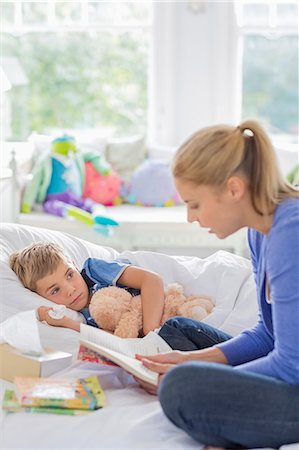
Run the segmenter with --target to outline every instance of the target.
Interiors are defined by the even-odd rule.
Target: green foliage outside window
[[[274,38],[258,35],[250,35],[244,37],[243,70],[243,118],[257,118],[267,123],[274,133],[288,134],[294,136],[294,141],[298,139],[298,132],[299,102],[298,91],[299,87],[298,70],[299,65],[298,56],[298,35],[277,36]]]
[[[32,130],[40,132],[55,128],[91,128],[95,127],[110,128],[118,136],[145,132],[147,119],[147,88],[149,33],[137,29],[124,32],[101,31],[81,32],[29,33],[17,36],[6,34],[2,36],[3,57],[16,57],[21,64],[29,81],[29,85],[16,87],[9,92],[12,115],[11,121],[12,131],[12,139],[25,139]]]

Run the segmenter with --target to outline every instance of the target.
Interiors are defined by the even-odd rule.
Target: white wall
[[[154,77],[155,83],[151,85],[150,97],[152,101],[150,108],[150,135],[152,140],[165,145],[178,145],[193,132],[203,126],[219,122],[236,123],[238,111],[237,98],[237,55],[238,41],[233,2],[205,2],[204,12],[193,13],[188,6],[188,2],[155,2],[155,24],[153,50]]]

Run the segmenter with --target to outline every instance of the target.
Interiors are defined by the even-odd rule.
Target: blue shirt
[[[257,295],[259,306],[259,320],[256,326],[249,330],[245,331],[238,336],[217,346],[223,351],[229,363],[239,369],[248,371],[276,378],[291,384],[299,385],[299,198],[289,198],[278,205],[275,211],[270,232],[267,236],[252,229],[248,229],[248,238],[257,290]],[[266,296],[266,282],[270,289],[270,303]]]
[[[88,258],[85,262],[81,274],[85,281],[92,295],[98,290],[113,285],[127,289],[132,295],[138,295],[141,290],[127,287],[118,283],[118,280],[124,271],[130,264],[125,262],[121,262],[120,260],[108,261],[96,258]],[[80,311],[83,315],[88,325],[98,327],[98,325],[90,315],[88,308],[85,308]]]

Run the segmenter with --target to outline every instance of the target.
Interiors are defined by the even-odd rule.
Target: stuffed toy
[[[44,212],[60,216],[65,216],[67,212],[66,205],[72,205],[85,211],[92,212],[96,204],[101,202],[97,201],[94,197],[101,187],[93,184],[93,189],[91,189],[88,176],[91,166],[99,176],[109,176],[111,168],[101,155],[91,152],[81,154],[78,150],[75,140],[70,136],[64,135],[52,141],[50,154],[43,155],[38,159],[34,168],[31,181],[27,185],[23,197],[21,208],[22,212],[29,214],[34,203],[42,203]],[[114,197],[118,195],[119,183],[112,194]],[[88,167],[88,173],[86,173],[86,164]],[[109,200],[111,200],[111,194]]]
[[[120,191],[122,183],[121,179],[117,174],[108,164],[105,171],[102,170],[103,164],[103,156],[90,153],[90,154],[85,155],[85,182],[83,192],[83,198],[90,198],[97,203],[107,206],[117,205],[121,203]],[[88,155],[88,161],[86,158]]]
[[[131,178],[129,185],[122,187],[122,195],[125,200],[132,204],[147,206],[158,206],[156,207],[171,206],[181,203],[181,201],[175,187],[169,163],[156,159],[147,159],[135,170]]]
[[[93,226],[95,230],[107,236],[112,234],[111,227],[118,226],[117,222],[107,217],[99,207],[104,204],[111,204],[115,198],[119,198],[120,181],[115,173],[111,174],[111,168],[102,155],[91,152],[82,154],[78,151],[75,141],[71,136],[64,135],[52,141],[50,154],[43,155],[37,161],[33,171],[32,178],[25,188],[21,208],[22,213],[30,213],[33,205],[37,203],[41,203],[44,212],[62,217],[71,216]],[[97,185],[93,182],[95,173],[98,177],[109,180],[108,185],[103,182]],[[108,203],[100,201],[100,194]]]
[[[114,286],[110,286],[99,290],[93,295],[90,303],[89,310],[92,317],[101,329],[112,332],[116,335],[125,338],[135,338],[142,334],[142,312],[141,299],[140,295],[132,296],[126,289]],[[173,316],[182,316],[199,320],[203,319],[212,312],[214,306],[210,298],[198,296],[192,296],[186,297],[183,293],[183,289],[181,285],[174,283],[167,286],[165,294],[165,304],[161,324]]]
[[[22,212],[27,213],[31,212],[32,207],[35,203],[42,204],[44,211],[51,214],[62,216],[66,216],[66,205],[72,205],[83,209],[90,212],[92,211],[93,202],[91,200],[82,198],[82,194],[85,176],[84,161],[83,157],[78,151],[75,141],[71,136],[65,135],[56,139],[51,144],[51,152],[43,155],[37,160],[32,175],[32,179],[26,186],[21,207]]]

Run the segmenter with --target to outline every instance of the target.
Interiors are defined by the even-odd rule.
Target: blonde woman
[[[285,181],[279,171],[271,142],[263,129],[257,122],[248,120],[235,127],[219,125],[203,129],[194,134],[178,151],[173,161],[173,173],[178,191],[187,206],[189,222],[197,222],[221,239],[226,237],[243,227],[248,227],[248,239],[257,289],[260,313],[259,321],[255,327],[233,338],[199,322],[181,318],[170,319],[162,328],[160,334],[173,348],[174,352],[148,357],[136,356],[149,368],[161,374],[158,395],[164,412],[172,422],[202,444],[227,448],[270,447],[277,448],[284,444],[299,442],[299,191]],[[140,381],[141,386],[151,393],[156,391],[148,385]]]

